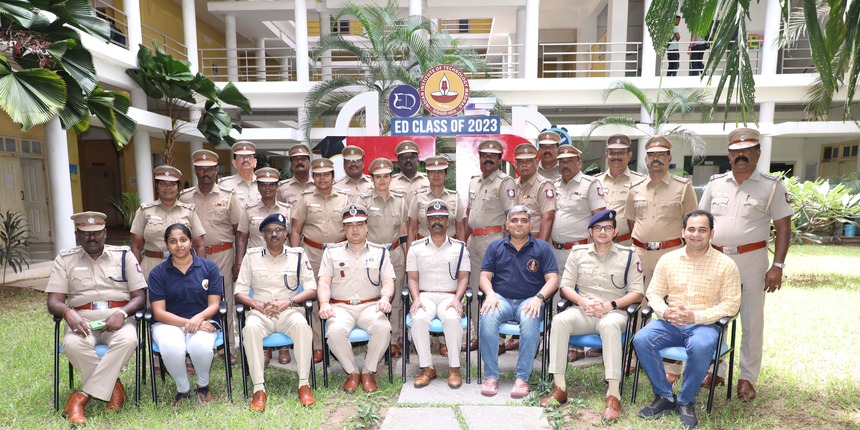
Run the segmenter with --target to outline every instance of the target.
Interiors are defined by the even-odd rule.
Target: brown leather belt
[[[621,236],[617,236],[615,239],[615,242],[618,243],[631,239],[631,233],[627,233],[627,234]]]
[[[730,255],[741,254],[753,251],[767,247],[767,241],[759,241],[761,242],[756,242],[738,246],[736,247],[720,246],[712,245],[713,248],[725,254]]]
[[[634,245],[643,249],[651,251],[656,250],[660,250],[678,246],[682,244],[681,238],[674,239],[661,242],[642,242],[634,238],[633,237],[632,241]]]
[[[472,229],[470,235],[473,236],[480,236],[487,235],[500,232],[503,230],[502,226],[491,226],[489,227],[480,228],[476,229]]]
[[[330,299],[331,303],[342,304],[357,305],[369,303],[378,301],[380,299],[378,298],[372,298],[370,299],[359,300],[355,299],[351,300],[346,300]]]
[[[161,259],[166,259],[169,254],[165,251],[166,252],[150,251],[144,251],[142,252],[143,256],[152,258]]]
[[[443,293],[455,295],[455,292],[449,291],[433,291],[423,290],[419,290],[419,293]]]
[[[323,250],[325,246],[325,244],[311,240],[307,238],[306,238],[301,239],[308,245],[314,248],[318,249]],[[345,238],[338,241],[339,242],[345,240]]]
[[[553,241],[552,244],[556,249],[561,250],[570,250],[573,246],[578,245],[586,244],[588,243],[588,239],[583,239],[578,241],[565,243],[557,243]]]
[[[112,308],[119,308],[125,306],[129,301],[118,301],[108,300],[106,301],[100,301],[87,303],[73,308],[77,311],[82,310],[104,310]]]
[[[206,246],[205,250],[207,255],[218,253],[233,248],[233,242],[226,242],[219,245]]]

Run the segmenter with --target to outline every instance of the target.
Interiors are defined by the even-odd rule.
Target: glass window
[[[37,154],[41,155],[43,153],[42,150],[41,142],[37,141],[32,141],[32,146],[31,146],[33,154]]]
[[[824,161],[827,161],[831,159],[831,147],[825,147],[823,153],[823,157]]]
[[[851,148],[851,156],[855,157],[858,156],[858,147],[860,147],[860,145],[853,145]]]
[[[21,141],[22,149],[22,153],[31,153],[30,145],[30,141],[24,140]]]
[[[0,145],[0,150],[2,150],[8,152],[17,152],[16,149],[16,143],[15,139],[11,138],[3,138],[2,141],[3,145]]]

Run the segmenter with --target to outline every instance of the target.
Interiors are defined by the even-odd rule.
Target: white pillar
[[[423,14],[422,9],[422,0],[409,0],[409,16],[419,15],[419,16]]]
[[[308,39],[307,16],[307,4],[306,0],[295,0],[295,20],[296,42],[296,76],[298,82],[309,82],[309,52]]]
[[[321,64],[322,80],[327,81],[332,79],[332,64],[331,51],[327,51],[321,58]],[[321,36],[328,36],[331,32],[331,15],[328,11],[320,12],[320,20]]]
[[[760,139],[761,153],[757,167],[758,170],[764,173],[769,173],[772,155],[772,147],[773,139],[770,134],[763,134]],[[775,102],[764,102],[760,104],[759,122],[760,126],[773,130],[773,126],[775,107]]]
[[[238,67],[238,60],[236,28],[236,19],[234,15],[230,14],[225,14],[225,39],[227,59],[227,77],[229,82],[236,82],[239,80]]]
[[[539,12],[540,0],[526,0],[526,14],[525,37],[525,54],[524,58],[525,62],[524,75],[525,78],[533,79],[537,78],[538,66],[539,34]]]
[[[291,81],[290,66],[290,57],[285,57],[281,59],[281,81]]]
[[[186,53],[190,66],[191,73],[196,74],[199,70],[199,64],[197,36],[196,15],[194,0],[182,0],[182,16],[184,40],[186,48]]]
[[[258,38],[256,45],[256,76],[258,82],[262,82],[266,81],[266,61],[265,40],[262,38]]]
[[[643,41],[641,57],[641,77],[655,77],[656,64],[657,60],[656,56],[656,52],[654,48],[650,33],[643,17]],[[645,16],[647,12],[651,5],[651,0],[644,0],[644,6]]]
[[[647,174],[646,154],[645,149],[645,145],[649,137],[645,136],[638,139],[637,155],[636,166],[636,170],[638,170],[640,166],[645,165],[645,170],[641,172]],[[651,123],[651,118],[649,113],[644,107],[640,107],[640,122],[646,124]]]
[[[143,43],[141,20],[140,7],[139,0],[125,0],[123,3],[123,9],[126,19],[128,48],[131,52],[136,54],[139,49],[139,44]]]
[[[155,200],[154,195],[154,188],[151,144],[149,132],[138,127],[134,135],[134,152],[137,192],[142,202],[150,202]],[[147,110],[147,99],[144,91],[136,86],[131,89],[131,98],[132,106],[138,109]]]
[[[196,128],[196,125],[199,121],[202,115],[202,108],[194,106],[189,110],[189,125]],[[189,154],[193,154],[195,151],[203,149],[203,141],[194,139],[189,142]],[[194,172],[193,158],[192,156],[187,167],[191,173],[192,181],[192,185],[197,186],[198,180]]]
[[[516,44],[518,45],[516,49],[517,54],[518,72],[518,77],[521,78],[525,76],[525,44],[526,22],[526,12],[524,7],[518,7],[516,13]]]
[[[45,131],[48,167],[51,173],[49,177],[52,199],[52,220],[55,232],[54,237],[56,250],[75,247],[76,243],[73,224],[70,219],[74,212],[72,197],[71,180],[69,173],[69,157],[67,136],[66,131],[62,129],[59,118],[55,117],[45,124]]]
[[[628,16],[627,9],[628,5],[626,0],[609,0],[608,7],[608,39],[609,45],[606,50],[611,53],[608,57],[611,62],[608,66],[610,72],[609,76],[614,77],[625,77],[626,63],[625,65],[627,45],[627,28]]]
[[[781,8],[779,0],[767,0],[766,11],[764,34],[764,38],[760,53],[761,53],[759,74],[764,75],[776,75],[779,51],[777,44],[779,36],[781,21]]]

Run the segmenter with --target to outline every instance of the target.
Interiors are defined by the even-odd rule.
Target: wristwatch
[[[775,262],[773,262],[772,266],[782,269],[786,268],[785,267],[785,263]]]
[[[545,296],[543,296],[540,292],[536,294],[535,297],[539,298],[541,301],[545,301],[546,300]]]
[[[613,310],[617,310],[617,304],[614,300],[610,302],[611,305]]]

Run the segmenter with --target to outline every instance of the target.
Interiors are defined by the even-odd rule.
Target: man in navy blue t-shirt
[[[533,238],[530,233],[532,225],[530,209],[518,204],[509,211],[505,226],[510,236],[491,242],[482,262],[480,278],[480,289],[487,296],[481,308],[479,341],[484,367],[485,380],[482,386],[482,395],[493,396],[498,392],[498,341],[500,324],[510,321],[518,322],[520,327],[520,342],[515,383],[510,395],[516,399],[526,396],[529,390],[528,382],[539,343],[544,301],[556,292],[558,285],[558,271],[556,259],[548,243]]]

